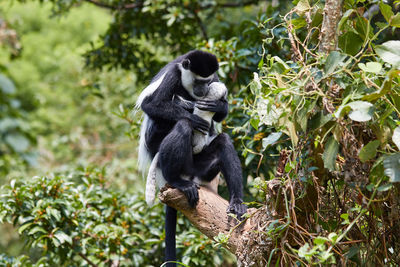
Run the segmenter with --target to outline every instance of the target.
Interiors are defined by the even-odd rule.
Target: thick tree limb
[[[328,53],[331,51],[336,50],[337,44],[337,37],[338,35],[337,26],[342,15],[342,0],[327,0],[325,4],[324,12],[323,16],[323,20],[320,37],[321,42],[319,50],[322,52]]]
[[[190,207],[185,196],[177,189],[167,187],[163,187],[160,192],[159,197],[162,202],[176,209],[181,212],[190,220],[192,224],[208,237],[212,239],[220,233],[228,235],[229,239],[226,245],[227,249],[238,256],[239,266],[265,266],[265,255],[272,251],[274,244],[270,239],[263,234],[259,224],[267,225],[267,222],[273,220],[273,216],[265,209],[250,209],[248,213],[252,216],[238,225],[238,220],[228,215],[226,211],[228,207],[228,201],[206,188],[202,187],[199,190],[199,202],[195,208]]]

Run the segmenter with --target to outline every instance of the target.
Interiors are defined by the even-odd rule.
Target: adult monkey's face
[[[202,73],[210,74],[205,77],[193,71],[193,65],[194,65],[188,58],[182,61],[180,66],[182,82],[183,87],[187,90],[192,97],[197,98],[201,98],[207,95],[210,89],[209,85],[212,81],[214,76],[214,72],[211,72],[214,68],[209,68],[206,66],[202,68],[207,68],[207,71],[201,70],[201,74]],[[203,63],[204,66],[204,62],[200,62]]]

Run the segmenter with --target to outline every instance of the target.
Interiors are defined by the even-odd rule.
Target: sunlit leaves
[[[349,118],[355,121],[362,122],[368,121],[372,119],[373,113],[373,106],[371,103],[364,101],[355,101],[350,103],[342,105],[338,109],[335,113],[335,117],[340,118],[344,115],[348,113]]]
[[[297,4],[296,8],[295,6],[295,11],[300,15],[302,15],[309,10],[310,10],[311,7],[308,1],[309,0],[300,0]]]
[[[348,115],[350,119],[355,120],[353,121],[363,122],[371,120],[373,115],[373,106],[371,103],[363,101],[356,101],[348,104],[348,105],[351,109],[351,110]]]
[[[376,46],[375,49],[376,52],[382,60],[390,64],[394,67],[398,69],[400,68],[400,41],[394,40],[392,41],[388,41],[384,43],[381,45]]]
[[[276,133],[272,133],[268,136],[267,137],[262,139],[262,145],[264,151],[268,146],[272,145],[278,141],[282,135],[282,133],[280,132],[274,132]]]
[[[380,63],[376,62],[367,62],[366,64],[362,63],[359,63],[358,66],[361,69],[366,72],[376,73],[377,75],[382,69],[382,65]]]
[[[387,22],[389,23],[391,18],[394,14],[390,5],[388,5],[382,2],[380,2],[379,7],[382,14]]]
[[[81,253],[94,261],[117,259],[122,265],[133,266],[141,266],[153,264],[162,265],[163,253],[163,208],[160,204],[148,209],[142,197],[119,192],[107,188],[104,183],[105,173],[98,168],[71,171],[68,176],[42,177],[35,177],[26,181],[19,181],[13,180],[10,185],[2,188],[0,194],[0,221],[15,222],[19,233],[27,239],[30,246],[45,250],[48,257],[50,266],[75,265],[86,261],[78,255]],[[201,265],[210,266],[215,259],[219,260],[219,254],[215,253],[208,239],[204,237],[180,219],[179,224],[181,231],[178,235],[178,239],[190,239],[193,245],[203,248],[194,252],[188,251],[191,246],[180,250],[189,257],[189,264],[194,266],[194,262],[201,262]],[[0,254],[0,266],[3,261]]]

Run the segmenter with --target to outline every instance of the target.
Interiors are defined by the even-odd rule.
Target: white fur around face
[[[193,91],[193,85],[195,78],[195,77],[194,73],[187,69],[183,68],[182,64],[178,64],[179,68],[181,72],[181,77],[182,85],[190,95],[194,98],[196,98]]]

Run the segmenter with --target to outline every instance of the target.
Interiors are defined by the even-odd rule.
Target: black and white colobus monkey
[[[190,205],[194,207],[198,201],[198,185],[190,179],[185,181],[182,176],[195,177],[201,181],[211,182],[221,171],[226,181],[230,195],[228,211],[235,214],[240,218],[246,211],[246,207],[242,202],[243,195],[242,174],[240,161],[228,135],[223,133],[216,135],[212,122],[211,128],[209,123],[191,112],[193,108],[184,103],[180,99],[192,101],[207,94],[211,83],[220,81],[216,73],[219,67],[216,57],[211,53],[195,50],[177,58],[163,67],[141,94],[136,103],[137,107],[141,107],[145,114],[141,129],[139,152],[139,168],[144,171],[155,155],[159,153],[158,164],[163,176],[168,184],[182,191],[187,198]],[[176,261],[175,239],[176,225],[176,210],[167,206],[165,227],[166,235],[166,261]],[[225,118],[228,112],[228,104],[225,96],[218,100],[206,100],[196,101],[196,107],[203,110],[214,112],[213,121],[220,122]],[[205,146],[201,152],[194,155],[192,145],[193,129],[208,133],[212,138],[211,142]]]

